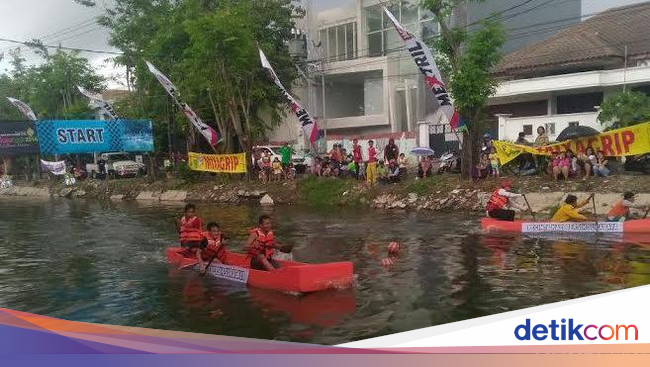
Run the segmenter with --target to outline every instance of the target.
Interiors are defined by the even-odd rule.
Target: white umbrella
[[[432,156],[436,153],[431,148],[425,147],[415,147],[417,148],[413,148],[410,152],[411,155],[418,156]]]

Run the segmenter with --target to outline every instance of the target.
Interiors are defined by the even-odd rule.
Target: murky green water
[[[650,248],[643,239],[594,243],[593,239],[567,241],[490,237],[479,235],[476,217],[406,213],[383,214],[370,211],[336,211],[320,212],[290,207],[273,209],[277,236],[285,242],[295,244],[295,259],[306,262],[353,261],[358,278],[355,289],[295,297],[276,292],[243,288],[167,268],[163,250],[177,242],[171,219],[182,211],[180,207],[150,206],[123,203],[115,204],[65,200],[39,201],[0,199],[0,307],[77,321],[292,341],[333,344],[409,330],[631,287],[650,284]],[[259,214],[259,209],[246,207],[204,207],[199,210],[204,219],[218,221],[226,232],[241,242]],[[380,265],[387,243],[394,240],[402,241],[404,249],[394,268],[387,270]]]

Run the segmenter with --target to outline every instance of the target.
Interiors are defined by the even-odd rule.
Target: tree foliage
[[[501,48],[505,42],[505,32],[500,23],[489,19],[481,23],[481,28],[471,32],[464,26],[450,27],[448,21],[456,8],[468,2],[464,0],[421,0],[421,6],[434,14],[441,27],[441,31],[438,36],[428,41],[437,52],[437,63],[445,77],[446,85],[454,99],[455,107],[468,122],[468,128],[464,141],[464,173],[468,176],[471,165],[477,158],[476,152],[485,122],[485,107],[490,96],[494,94],[498,82],[492,77],[490,71],[498,64],[502,57]],[[470,2],[483,2],[483,0],[475,0]]]
[[[602,104],[598,119],[602,125],[615,129],[626,127],[649,121],[650,121],[650,97],[644,93],[636,92],[624,93],[607,98]]]
[[[88,106],[88,99],[78,92],[77,86],[81,86],[89,90],[98,92],[104,89],[104,78],[96,73],[88,61],[77,53],[58,50],[54,53],[39,53],[45,58],[44,63],[34,66],[27,65],[18,48],[10,52],[12,71],[8,74],[0,75],[0,120],[19,120],[24,118],[5,98],[12,97],[22,100],[32,108],[39,118],[47,119],[62,118],[68,119],[75,118],[88,118],[93,115]]]
[[[159,0],[154,2],[146,0],[115,0],[114,5],[99,22],[110,29],[110,44],[125,53],[115,59],[116,63],[127,67],[130,85],[134,86],[135,92],[129,103],[131,113],[138,112],[156,121],[166,121],[169,110],[169,102],[164,91],[146,68],[145,60],[152,62],[177,85],[182,99],[190,105],[205,122],[219,129],[226,141],[219,149],[231,151],[247,148],[255,141],[263,138],[267,130],[279,123],[284,114],[283,99],[260,65],[257,46],[262,48],[276,68],[281,79],[290,86],[295,78],[295,69],[286,49],[286,41],[291,37],[295,19],[303,14],[290,0]],[[192,138],[194,131],[181,114],[177,113],[177,120],[183,122],[179,131]],[[166,133],[166,126],[156,130],[158,135]],[[198,138],[196,144],[204,144]]]

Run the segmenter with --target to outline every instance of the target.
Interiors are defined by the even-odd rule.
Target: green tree
[[[650,121],[650,97],[644,93],[636,92],[628,92],[609,97],[603,102],[598,118],[599,122],[603,125],[615,129],[630,126],[645,122]]]
[[[19,51],[12,52],[12,73],[0,75],[0,94],[3,98],[0,102],[0,120],[12,120],[24,118],[6,101],[6,97],[14,97],[20,99],[29,105],[40,118],[64,118],[68,119],[83,118],[90,118],[94,115],[88,106],[88,99],[78,92],[77,85],[92,91],[99,92],[104,89],[104,78],[96,73],[88,61],[77,53],[58,50],[52,54],[47,54],[44,63],[36,66],[27,66]]]
[[[490,73],[491,69],[496,66],[502,57],[501,48],[505,41],[505,33],[500,23],[490,20],[484,21],[479,29],[471,32],[462,24],[456,27],[450,27],[448,21],[452,16],[454,10],[468,2],[467,0],[421,0],[421,6],[425,9],[431,11],[440,25],[441,33],[427,42],[437,51],[437,61],[450,92],[454,99],[455,106],[459,113],[467,120],[468,128],[464,135],[463,158],[463,175],[470,176],[471,169],[478,159],[478,151],[486,119],[485,108],[489,97],[495,93],[497,83]],[[482,2],[485,0],[469,0],[469,2]]]
[[[99,21],[111,30],[110,44],[125,53],[116,62],[127,67],[135,93],[131,106],[139,105],[141,113],[160,121],[166,121],[169,110],[169,103],[164,91],[146,69],[145,60],[152,62],[177,85],[182,99],[193,107],[202,119],[218,128],[226,139],[221,149],[231,151],[248,148],[255,140],[262,138],[271,127],[279,123],[285,112],[282,97],[260,66],[257,46],[262,47],[285,83],[290,86],[297,75],[286,48],[286,42],[291,36],[295,18],[303,14],[290,0],[183,0],[175,1],[115,0],[113,5]],[[194,130],[184,117],[177,112],[176,120],[184,121],[182,132],[194,142]],[[201,139],[196,139],[196,144],[204,144]],[[158,130],[157,135],[164,134],[165,130]]]

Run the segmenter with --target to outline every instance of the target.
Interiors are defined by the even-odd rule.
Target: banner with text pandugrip
[[[188,156],[189,160],[189,166],[191,170],[198,171],[218,173],[229,173],[234,174],[247,172],[247,166],[246,153],[217,155],[211,154],[203,154],[190,152]]]
[[[49,121],[40,121],[36,123],[41,154],[67,154],[105,152],[150,152],[154,150],[152,121],[147,120],[53,120]]]
[[[524,146],[502,141],[494,141],[493,143],[502,164],[506,164],[516,158],[521,154],[548,155],[555,151],[566,151],[570,149],[575,154],[581,151],[585,151],[589,146],[595,151],[602,150],[605,156],[610,157],[616,157],[631,156],[650,153],[650,122],[610,131],[597,135],[585,137],[545,146],[539,147]]]

